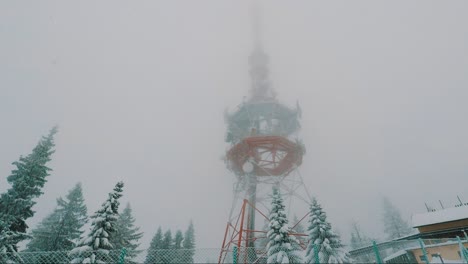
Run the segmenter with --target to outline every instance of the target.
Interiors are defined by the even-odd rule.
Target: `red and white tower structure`
[[[300,128],[301,109],[297,103],[294,109],[279,103],[269,77],[268,57],[264,50],[261,37],[259,9],[254,7],[253,16],[254,48],[249,58],[251,86],[247,100],[241,103],[235,111],[225,115],[227,126],[226,140],[230,145],[225,157],[226,166],[235,175],[234,194],[233,202],[226,228],[218,263],[232,262],[233,254],[238,258],[238,263],[258,263],[264,261],[266,233],[265,228],[260,226],[268,221],[269,199],[273,186],[278,187],[290,209],[296,205],[298,200],[304,205],[308,205],[311,199],[298,168],[302,163],[305,148],[298,137],[297,133]],[[307,206],[303,206],[299,221],[303,221],[307,215]],[[300,239],[306,248],[307,239]],[[299,223],[291,223],[292,230]],[[306,235],[295,233],[291,235],[302,236]],[[236,247],[237,253],[233,252]]]

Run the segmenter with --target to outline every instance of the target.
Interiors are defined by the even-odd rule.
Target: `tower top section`
[[[280,103],[276,98],[276,94],[272,87],[269,77],[268,61],[268,57],[263,49],[261,19],[261,14],[257,0],[252,1],[251,15],[253,38],[254,41],[253,50],[249,58],[251,83],[251,86],[248,98],[241,103],[236,111],[232,113],[226,111],[225,116],[227,127],[226,141],[234,145],[238,144],[246,138],[251,137],[281,137],[287,138],[298,130],[300,127],[299,119],[302,112],[297,104],[296,109],[292,109]],[[244,148],[242,147],[227,155],[233,159],[237,159],[237,151],[243,152]],[[250,142],[252,146],[258,144],[262,145],[267,143],[254,140]],[[241,163],[246,160],[239,161],[237,167],[242,168]],[[283,141],[275,139],[273,141],[277,142]],[[277,172],[269,171],[270,174]],[[278,164],[276,160],[272,163]],[[274,138],[267,138],[268,141]]]
[[[249,58],[251,82],[250,96],[249,101],[272,101],[276,99],[276,94],[273,89],[269,77],[269,71],[268,64],[269,60],[268,55],[263,51],[261,18],[261,12],[258,1],[253,1],[251,12],[252,28],[254,43],[253,50]]]

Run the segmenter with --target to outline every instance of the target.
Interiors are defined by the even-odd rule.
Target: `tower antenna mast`
[[[305,147],[299,140],[291,138],[300,128],[300,108],[292,109],[278,102],[269,78],[268,56],[264,51],[261,26],[261,16],[259,1],[252,1],[251,14],[253,41],[253,49],[249,59],[251,86],[248,100],[242,103],[234,113],[226,113],[225,118],[227,125],[226,141],[230,146],[225,158],[227,168],[236,175],[233,204],[230,217],[227,224],[218,263],[232,263],[231,254],[236,246],[239,263],[256,263],[266,255],[266,230],[257,226],[255,222],[261,219],[269,221],[267,214],[269,209],[265,202],[270,199],[272,187],[277,186],[282,193],[290,199],[294,196],[307,203],[311,200],[300,196],[300,188],[308,194],[298,169],[302,162],[302,158],[305,152]],[[240,212],[237,216],[231,213],[240,206]],[[263,213],[258,206],[263,206]],[[298,224],[292,223],[292,227]],[[293,234],[300,236],[304,234]]]

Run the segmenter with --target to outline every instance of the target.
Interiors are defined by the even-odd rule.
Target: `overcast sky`
[[[38,213],[27,222],[33,227],[55,207],[55,199],[66,194],[77,182],[82,182],[89,213],[96,211],[119,179],[126,183],[122,204],[130,201],[138,224],[145,233],[142,248],[147,247],[157,227],[185,230],[190,219],[194,220],[198,247],[220,247],[232,197],[233,175],[226,170],[222,158],[228,146],[224,141],[225,127],[223,113],[226,108],[233,111],[248,92],[249,82],[247,59],[252,47],[249,1],[226,1],[212,0],[184,1],[0,1],[0,115],[2,136],[0,142],[0,191],[7,189],[6,179],[13,167],[10,163],[31,151],[41,136],[57,123],[61,127],[56,139],[56,152],[50,165],[53,171],[35,209]],[[281,102],[294,107],[298,99],[303,111],[301,136],[308,150],[300,169],[309,189],[323,205],[333,225],[347,241],[351,219],[357,220],[368,234],[375,237],[383,236],[381,198],[385,195],[400,209],[406,219],[425,210],[424,202],[437,206],[439,198],[447,207],[455,204],[457,194],[468,202],[468,123],[468,51],[468,3],[464,1],[263,1],[264,48],[270,56],[272,81]]]

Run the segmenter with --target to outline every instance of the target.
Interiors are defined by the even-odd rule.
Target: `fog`
[[[13,167],[10,163],[31,151],[41,136],[57,123],[56,152],[50,165],[53,171],[35,208],[36,215],[27,221],[32,228],[55,207],[55,199],[66,194],[77,182],[82,182],[89,213],[97,210],[117,181],[125,181],[123,204],[130,201],[139,227],[145,232],[141,248],[146,248],[158,227],[185,230],[191,218],[195,224],[197,247],[220,247],[231,203],[234,177],[226,168],[222,158],[229,145],[224,142],[226,127],[223,117],[225,109],[234,110],[249,90],[248,57],[253,45],[249,1],[222,1],[216,0],[178,1],[38,1],[34,2],[4,1],[0,3],[0,115],[2,136],[0,142],[0,192],[9,188],[6,179]],[[447,206],[454,206],[458,195],[467,202],[468,166],[468,103],[468,51],[468,3],[464,1],[391,1],[315,2],[305,1],[262,1],[263,45],[270,58],[271,79],[281,102],[293,106],[299,101],[302,111],[300,136],[308,149],[300,169],[309,190],[321,202],[333,226],[348,243],[351,220],[356,220],[367,234],[374,237],[383,237],[381,200],[385,195],[400,209],[405,219],[410,220],[411,214],[425,211],[424,202],[437,206],[440,200]]]

